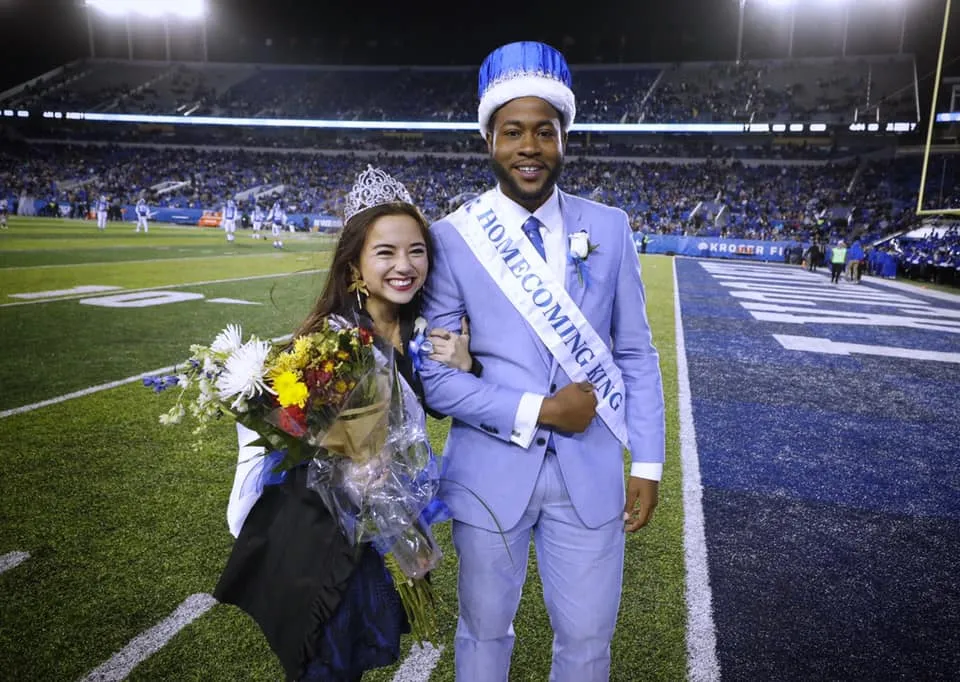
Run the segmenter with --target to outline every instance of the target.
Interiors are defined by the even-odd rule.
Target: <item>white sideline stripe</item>
[[[106,662],[91,672],[84,678],[82,682],[103,682],[124,680],[135,667],[159,650],[181,630],[217,603],[211,595],[199,593],[190,596],[180,604],[172,614],[156,625],[140,634],[129,642],[124,648],[115,654]]]
[[[29,552],[15,551],[0,556],[0,574],[1,574],[15,567],[30,558]]]
[[[155,291],[236,282],[249,281],[261,279],[282,278],[293,276],[319,273],[328,271],[324,268],[304,270],[288,273],[281,273],[194,282],[148,287],[136,289],[125,289],[121,292],[125,294],[131,293]],[[34,305],[51,302],[71,300],[88,297],[88,293],[75,295],[37,300],[10,302],[0,304],[0,308],[27,305]]]
[[[100,262],[68,263],[27,266],[14,266],[0,268],[0,272],[11,271],[79,267],[124,265],[128,264],[165,263],[198,260],[207,260],[228,259],[233,260],[241,258],[269,258],[276,259],[293,253],[286,254],[274,252],[275,253],[239,254],[196,256],[191,256],[172,258],[163,258]]]
[[[126,378],[90,387],[74,392],[16,408],[0,411],[0,419],[32,411],[44,407],[61,403],[70,400],[117,387],[140,380],[144,378],[173,371],[176,366],[168,366]]]
[[[98,385],[28,405],[10,409],[0,412],[0,419],[32,411],[44,407],[61,403],[73,399],[86,396],[98,392],[111,389],[149,377],[174,372],[177,366],[168,366],[145,372],[126,378]],[[290,339],[292,335],[288,334],[269,340],[274,343],[282,342]]]
[[[392,682],[427,682],[443,651],[443,646],[435,647],[426,642],[422,648],[416,644],[412,646],[409,654],[393,676]]]
[[[720,679],[720,669],[716,651],[716,635],[713,615],[702,502],[702,488],[692,407],[688,368],[682,320],[676,259],[673,268],[675,295],[675,314],[681,461],[682,473],[684,520],[684,547],[686,574],[687,630],[686,637],[689,679],[693,682],[708,682]]]

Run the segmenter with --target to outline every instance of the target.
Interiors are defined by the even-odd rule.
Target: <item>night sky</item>
[[[209,0],[208,48],[211,61],[275,62],[333,64],[465,64],[476,66],[490,50],[503,43],[523,39],[544,40],[563,50],[571,64],[602,62],[663,62],[735,59],[738,9],[737,0],[625,0],[562,4],[581,9],[560,11],[561,4],[510,2],[462,3],[419,0],[385,2],[361,0]],[[9,87],[71,60],[89,55],[86,15],[82,0],[0,0],[0,88]],[[853,0],[847,54],[893,53],[899,49],[900,9],[896,0]],[[827,0],[800,0],[794,42],[794,56],[838,56],[841,50],[842,10]],[[767,6],[762,0],[748,0],[745,17],[744,57],[767,58],[787,56],[788,12]],[[934,69],[945,0],[901,0],[909,3],[905,51],[916,53],[920,78]],[[132,19],[135,58],[162,59],[164,52],[163,28],[157,20]],[[128,52],[123,21],[107,22],[98,14],[94,21],[96,55],[126,58]],[[171,24],[173,59],[194,60],[201,55],[199,30],[194,26]],[[946,60],[960,56],[960,8],[954,8]],[[960,61],[945,67],[944,75],[960,75]]]

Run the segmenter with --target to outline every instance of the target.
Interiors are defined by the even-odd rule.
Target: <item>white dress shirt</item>
[[[565,283],[567,256],[568,252],[558,190],[554,187],[552,194],[532,215],[540,221],[540,231],[543,241],[547,264],[559,282]],[[545,395],[527,392],[522,396],[517,411],[511,441],[524,448],[528,448],[538,428],[538,418]],[[531,214],[528,210],[516,203],[505,195],[498,185],[494,200],[497,214],[505,224],[514,224],[521,227]],[[659,463],[632,463],[630,476],[660,481],[662,475],[663,465]]]

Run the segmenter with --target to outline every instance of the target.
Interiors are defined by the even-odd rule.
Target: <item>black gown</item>
[[[403,607],[379,553],[367,542],[352,548],[318,495],[306,487],[307,467],[298,467],[290,472],[282,484],[267,486],[247,517],[213,595],[221,602],[238,606],[256,620],[290,680],[345,682],[358,679],[365,670],[388,665],[399,659],[401,634],[411,631]],[[408,357],[395,353],[397,368],[423,402],[422,386]],[[405,345],[410,338],[410,328],[401,333]]]

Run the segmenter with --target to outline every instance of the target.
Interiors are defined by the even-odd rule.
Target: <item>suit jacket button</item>
[[[542,446],[546,445],[547,442],[545,438],[539,437],[541,438],[537,438],[536,443],[538,446]]]
[[[550,385],[550,392],[552,393],[556,392],[557,388],[557,386],[555,383]]]

